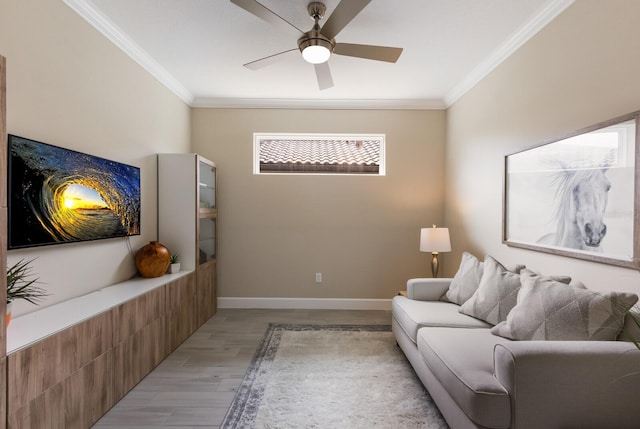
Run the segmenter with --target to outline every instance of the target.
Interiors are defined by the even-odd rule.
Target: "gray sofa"
[[[412,279],[407,282],[407,296],[395,296],[392,302],[392,328],[397,342],[451,427],[455,429],[463,428],[564,429],[640,428],[640,353],[633,343],[625,341],[515,341],[490,333],[491,324],[459,312],[460,305],[440,300],[447,291],[452,279]]]

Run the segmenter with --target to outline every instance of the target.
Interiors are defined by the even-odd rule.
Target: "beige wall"
[[[219,288],[221,297],[268,297],[387,298],[403,286],[408,277],[428,275],[428,256],[417,251],[419,228],[435,222],[450,227],[455,252],[442,255],[444,275],[454,273],[462,250],[494,255],[507,264],[524,263],[543,272],[571,274],[595,288],[638,290],[637,271],[506,247],[501,242],[501,210],[502,164],[504,154],[640,108],[640,56],[640,30],[634,17],[640,16],[640,2],[618,0],[579,0],[446,111],[426,111],[230,109],[190,109],[176,97],[61,2],[5,0],[0,15],[0,53],[8,58],[8,132],[142,167],[142,236],[131,239],[130,247],[135,250],[156,236],[156,176],[155,153],[196,151],[220,164]],[[385,133],[387,137],[387,177],[309,176],[253,176],[252,171],[252,132],[286,132]],[[51,294],[45,306],[127,278],[135,272],[127,240],[117,239],[10,252],[9,264],[20,258],[38,257],[34,267]],[[322,271],[325,282],[316,286],[313,273]],[[34,309],[27,304],[14,309],[17,315]]]
[[[134,251],[157,236],[156,194],[156,152],[187,152],[190,144],[190,108],[60,1],[42,0],[3,0],[0,15],[0,54],[7,57],[7,114],[8,132],[141,167],[142,209],[142,236],[131,238],[130,245]],[[112,239],[86,243],[69,244],[9,252],[9,265],[22,258],[37,258],[33,268],[51,295],[43,305],[52,304],[128,278],[136,272],[126,239]],[[19,301],[13,311],[17,315],[37,308]]]
[[[193,150],[216,162],[219,168],[219,295],[223,297],[274,297],[389,298],[405,285],[407,278],[428,275],[428,255],[418,252],[419,228],[442,221],[443,176],[445,115],[443,111],[425,111],[229,109],[194,109],[192,116]],[[261,176],[252,174],[253,132],[366,133],[386,133],[387,176],[383,177],[325,176]],[[315,272],[323,272],[323,284],[315,284]]]
[[[640,109],[640,27],[637,20],[640,15],[640,2],[624,0],[580,0],[575,3],[451,107],[447,113],[446,200],[446,221],[451,229],[455,256],[458,261],[462,250],[469,250],[480,256],[491,254],[507,264],[523,263],[544,273],[569,274],[595,289],[640,291],[640,278],[637,271],[508,247],[501,243],[503,155],[620,115]],[[449,264],[447,274],[454,274],[457,264]]]

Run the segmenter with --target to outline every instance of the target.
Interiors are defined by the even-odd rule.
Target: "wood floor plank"
[[[261,340],[270,323],[335,324],[391,324],[391,311],[301,310],[219,309],[217,313],[140,382],[101,419],[94,425],[94,429],[140,429],[157,428],[188,429],[219,428]]]

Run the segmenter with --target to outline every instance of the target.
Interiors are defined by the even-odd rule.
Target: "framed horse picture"
[[[639,212],[639,184],[640,135],[639,130],[640,110],[578,131],[569,135],[505,156],[503,212],[503,243],[512,246],[626,267],[640,268],[639,226],[637,221]]]

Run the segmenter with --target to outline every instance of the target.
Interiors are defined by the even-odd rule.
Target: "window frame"
[[[361,176],[374,177],[386,175],[386,134],[366,134],[344,133],[275,133],[255,132],[253,135],[253,175],[298,175],[315,176],[320,175],[337,176]],[[364,140],[378,140],[379,160],[377,173],[372,172],[316,171],[262,171],[260,165],[260,142],[264,140],[344,140],[353,141]]]

